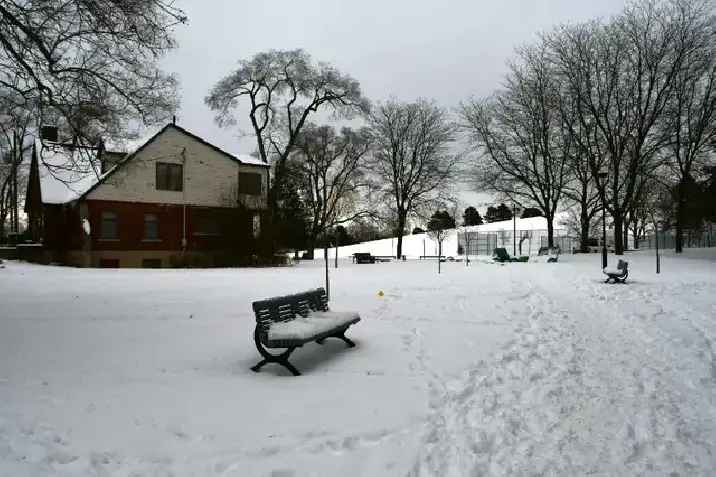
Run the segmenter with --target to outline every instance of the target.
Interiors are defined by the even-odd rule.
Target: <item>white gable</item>
[[[105,180],[88,194],[87,199],[94,200],[178,204],[213,207],[235,207],[239,198],[251,208],[262,208],[265,203],[268,168],[256,165],[238,163],[244,159],[237,160],[177,127],[170,126],[162,130],[158,135],[142,146],[123,164]],[[158,162],[183,165],[183,191],[158,190],[156,184],[156,166]],[[241,198],[238,193],[239,172],[253,172],[261,175],[264,188],[262,196],[248,196]]]

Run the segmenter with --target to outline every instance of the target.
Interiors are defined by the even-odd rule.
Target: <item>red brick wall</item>
[[[182,250],[182,226],[183,206],[177,205],[144,203],[86,200],[92,233],[91,248],[97,250]],[[236,247],[241,235],[246,233],[250,223],[238,209],[198,207],[186,206],[186,227],[187,251],[219,250]],[[103,211],[111,211],[118,215],[118,240],[101,240],[101,216]],[[155,214],[158,219],[158,241],[144,241],[144,214]],[[219,236],[205,236],[197,233],[198,222],[202,217],[217,221]]]

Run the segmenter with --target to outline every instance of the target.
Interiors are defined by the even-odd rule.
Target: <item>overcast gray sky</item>
[[[234,68],[238,60],[248,58],[262,50],[303,48],[317,60],[330,62],[359,81],[365,95],[375,102],[392,97],[409,101],[418,97],[433,98],[446,107],[452,107],[468,97],[486,95],[498,87],[505,72],[505,64],[516,46],[534,41],[538,33],[560,23],[610,16],[624,8],[624,0],[364,0],[261,0],[252,2],[231,0],[178,0],[176,4],[188,14],[189,24],[176,30],[179,47],[165,59],[165,68],[179,76],[182,100],[177,123],[231,152],[251,153],[255,146],[250,137],[239,138],[236,130],[223,130],[214,124],[212,112],[204,105],[203,99],[212,85]]]

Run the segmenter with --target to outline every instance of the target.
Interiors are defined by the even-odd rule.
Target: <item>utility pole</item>
[[[515,203],[513,201],[513,257],[516,257],[516,216],[518,209]]]
[[[605,190],[606,186],[606,181],[608,174],[605,170],[598,173],[598,177],[601,182],[602,209],[603,234],[602,239],[602,269],[606,268],[608,264],[607,259],[606,229],[606,194]]]
[[[324,246],[324,253],[325,275],[325,281],[326,295],[328,300],[330,300],[330,286],[329,271],[328,248],[328,241],[326,235]]]
[[[516,222],[515,207],[513,203],[513,205],[513,257],[516,256]]]

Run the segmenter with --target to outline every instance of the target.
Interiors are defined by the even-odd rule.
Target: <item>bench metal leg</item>
[[[346,330],[343,330],[335,334],[327,336],[323,338],[316,340],[317,343],[322,344],[326,338],[332,337],[341,339],[346,343],[348,347],[355,347],[355,343],[344,335]]]
[[[251,370],[255,372],[259,372],[261,368],[262,367],[269,362],[268,360],[264,359],[262,360],[254,366],[250,368]]]
[[[264,350],[260,352],[265,358],[250,369],[255,372],[259,372],[261,368],[265,365],[269,363],[276,363],[284,367],[290,371],[294,376],[299,376],[301,375],[300,371],[291,364],[288,360],[289,355],[297,348],[293,347],[288,349],[287,351],[278,355],[272,355]]]
[[[259,332],[258,327],[254,334],[257,349],[264,359],[249,369],[258,373],[263,366],[269,363],[277,363],[289,370],[294,376],[299,376],[302,374],[288,361],[289,355],[298,347],[291,347],[282,353],[277,355],[273,355],[266,350],[260,342]]]

